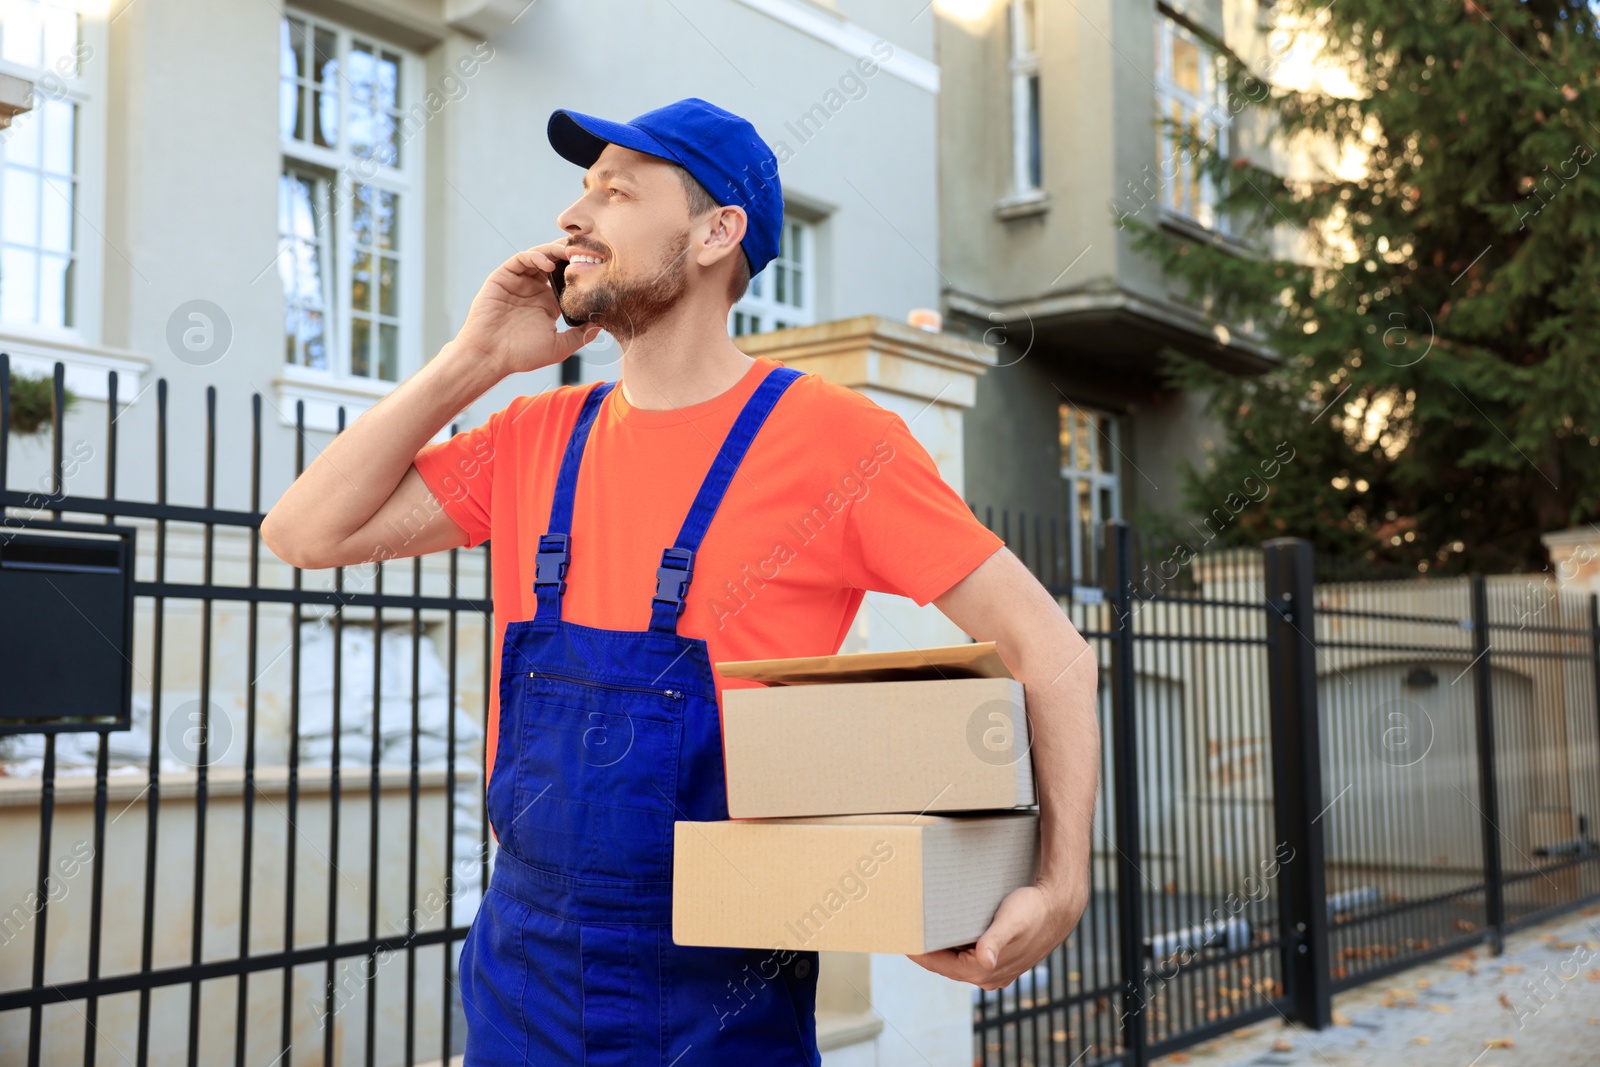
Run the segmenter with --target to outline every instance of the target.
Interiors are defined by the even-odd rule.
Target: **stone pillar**
[[[963,412],[974,404],[977,377],[997,362],[993,349],[977,343],[870,315],[735,339],[742,351],[766,356],[858,391],[901,415],[951,486],[963,492]],[[824,1049],[823,1067],[967,1067],[972,1057],[972,986],[936,975],[900,955],[825,953],[819,981],[819,1045]],[[930,604],[922,608],[901,597],[869,591],[841,652],[894,650],[962,643],[970,639]]]
[[[1540,537],[1550,556],[1552,573],[1556,576],[1562,589],[1583,592],[1600,592],[1600,531],[1591,525],[1546,533]]]

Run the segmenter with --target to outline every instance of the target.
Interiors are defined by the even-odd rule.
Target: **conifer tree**
[[[1547,564],[1539,533],[1591,522],[1600,512],[1600,165],[1599,26],[1589,3],[1570,0],[1425,0],[1417,5],[1369,0],[1281,0],[1275,11],[1294,34],[1312,34],[1323,61],[1347,71],[1355,93],[1283,89],[1230,54],[1221,56],[1228,103],[1216,116],[1223,128],[1246,106],[1274,129],[1272,159],[1227,151],[1204,129],[1172,132],[1210,181],[1236,242],[1179,236],[1144,217],[1124,218],[1137,246],[1186,283],[1216,321],[1258,337],[1280,361],[1265,375],[1237,379],[1169,351],[1173,384],[1206,391],[1223,439],[1189,475],[1184,503],[1194,513],[1206,513],[1286,441],[1294,452],[1264,499],[1243,510],[1221,536],[1245,544],[1284,534],[1310,538],[1322,551],[1433,572],[1535,570]],[[1312,142],[1351,148],[1366,159],[1361,174],[1327,168],[1307,179],[1281,163]]]

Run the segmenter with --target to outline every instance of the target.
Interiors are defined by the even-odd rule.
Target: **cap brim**
[[[681,165],[681,160],[652,136],[636,127],[599,118],[594,116],[562,109],[552,112],[547,127],[547,136],[553,148],[565,159],[586,169],[594,164],[608,143],[670,160]]]

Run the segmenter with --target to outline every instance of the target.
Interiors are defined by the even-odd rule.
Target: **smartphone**
[[[565,280],[564,276],[569,262],[564,259],[556,259],[556,265],[550,276],[550,282],[559,306],[565,286]],[[570,326],[577,327],[585,325],[585,323],[571,319],[562,311],[562,319]]]

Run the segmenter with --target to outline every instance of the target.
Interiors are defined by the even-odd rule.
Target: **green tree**
[[[1269,160],[1218,151],[1219,138],[1174,132],[1212,182],[1238,243],[1179,237],[1140,218],[1124,219],[1140,248],[1185,282],[1216,321],[1257,334],[1281,361],[1262,377],[1235,379],[1171,351],[1168,366],[1175,385],[1206,390],[1224,437],[1202,467],[1190,469],[1184,503],[1207,514],[1284,441],[1295,450],[1265,498],[1242,511],[1221,537],[1244,544],[1279,535],[1305,536],[1326,552],[1432,571],[1539,569],[1547,559],[1538,534],[1586,522],[1600,512],[1600,265],[1595,249],[1600,220],[1600,107],[1594,88],[1600,69],[1600,27],[1587,1],[1427,0],[1417,5],[1369,0],[1284,0],[1275,8],[1291,33],[1316,42],[1323,61],[1347,71],[1355,92],[1285,91],[1233,56],[1223,56],[1228,100],[1221,123],[1248,107],[1270,120],[1277,157],[1306,161],[1309,142],[1351,148],[1366,157],[1359,177],[1325,167],[1308,179],[1277,173]]]

